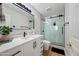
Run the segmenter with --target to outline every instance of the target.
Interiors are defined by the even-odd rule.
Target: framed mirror
[[[3,16],[4,20],[2,20],[6,23],[4,24],[7,25],[13,28],[14,29],[20,29],[24,30],[22,29],[31,30],[35,28],[34,25],[34,15],[30,14],[31,13],[26,12],[22,9],[13,4],[9,3],[4,3],[1,5],[2,9],[1,7],[2,11],[1,15],[3,12],[4,15]],[[0,22],[2,21],[1,19]]]

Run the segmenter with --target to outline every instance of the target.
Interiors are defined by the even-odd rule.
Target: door
[[[70,56],[79,56],[79,46],[78,46],[79,45],[79,12],[78,11],[79,11],[79,3],[70,3],[70,4],[66,4],[66,10],[65,10],[66,15],[65,16],[66,16],[65,20],[68,20],[69,21],[69,32],[68,32],[68,28],[66,26],[65,27],[67,31],[64,32],[66,33],[65,35],[66,35],[66,37],[68,37],[68,38],[65,38],[66,41],[65,42],[67,43],[65,43],[66,55],[68,55],[68,56],[70,55]],[[69,36],[67,36],[68,33],[69,33]],[[68,16],[68,17],[67,16]],[[68,19],[69,19],[69,20]]]
[[[69,4],[66,4],[65,7],[65,54],[67,55],[71,55],[69,53],[69,49],[68,45],[69,41],[69,23],[68,25],[69,19]]]
[[[46,19],[44,27],[44,35],[45,39],[49,41],[53,44],[63,46],[65,45],[64,41],[65,43],[64,38],[64,17],[63,16],[61,17],[55,17],[49,18],[51,17],[47,18]]]

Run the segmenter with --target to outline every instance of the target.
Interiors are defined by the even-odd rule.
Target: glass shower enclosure
[[[45,22],[44,23],[44,36],[45,40],[47,40],[51,42],[51,44],[55,45],[64,46],[65,44],[65,40],[64,35],[65,37],[64,33],[65,35],[64,24],[65,20],[64,22],[64,16],[57,16],[55,17],[50,17],[46,18]]]

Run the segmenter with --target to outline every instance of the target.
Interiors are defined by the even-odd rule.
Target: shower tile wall
[[[54,18],[46,18],[46,21],[44,23],[44,33],[45,39],[50,41],[52,44],[64,46],[64,17],[58,17]]]

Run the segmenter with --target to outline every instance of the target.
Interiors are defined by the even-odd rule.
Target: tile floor
[[[52,48],[49,48],[49,50],[44,50],[43,52],[43,56],[63,56],[65,55],[54,52],[51,51]]]

